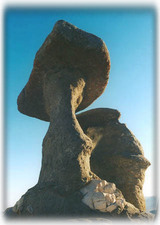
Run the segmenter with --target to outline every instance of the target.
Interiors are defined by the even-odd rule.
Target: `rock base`
[[[122,211],[117,208],[111,212],[102,212],[98,210],[94,210],[90,208],[90,207],[83,203],[84,194],[80,190],[73,193],[67,196],[65,196],[57,190],[56,186],[52,184],[46,184],[42,186],[37,185],[27,191],[15,205],[16,206],[6,209],[4,214],[8,218],[36,217],[38,218],[43,217],[43,218],[47,217],[51,217],[53,218],[62,220],[63,218],[81,219],[79,218],[88,219],[103,220],[103,219],[111,221],[115,219],[123,218],[125,220],[131,220],[135,219],[142,220],[152,220],[155,218],[152,214],[141,212],[135,207],[131,204],[127,202],[125,206]]]

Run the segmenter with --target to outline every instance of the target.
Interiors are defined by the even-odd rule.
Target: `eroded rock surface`
[[[75,112],[84,109],[103,93],[109,79],[110,61],[109,54],[106,45],[100,38],[79,29],[71,24],[64,21],[58,21],[49,35],[37,53],[34,62],[33,69],[28,82],[18,97],[18,110],[26,115],[50,122],[49,128],[43,141],[42,160],[42,165],[38,183],[32,188],[28,190],[12,208],[6,210],[6,215],[15,216],[78,216],[112,217],[121,216],[129,219],[134,215],[141,215],[140,211],[134,206],[142,207],[143,203],[143,199],[140,195],[143,182],[144,172],[149,163],[143,156],[143,152],[139,143],[126,127],[122,125],[118,122],[119,112],[115,110],[106,110],[100,109],[84,113],[76,117]],[[135,206],[126,202],[125,198],[130,201],[130,197],[133,197]],[[90,159],[93,148],[94,150],[91,160],[91,167],[90,164]],[[122,189],[125,196],[124,198],[121,192],[118,188]],[[128,190],[132,192],[131,187],[134,193],[130,196]],[[149,218],[146,214],[144,217]],[[127,173],[126,177],[123,175]]]
[[[110,57],[106,45],[101,39],[94,35],[88,33],[79,29],[70,23],[60,20],[55,25],[52,31],[48,36],[39,50],[36,55],[32,72],[28,82],[18,97],[18,110],[26,115],[38,118],[46,121],[50,121],[50,125],[46,135],[43,141],[42,166],[38,183],[43,183],[52,182],[59,185],[59,192],[65,194],[77,190],[92,179],[100,179],[90,170],[90,156],[93,148],[91,139],[85,135],[76,118],[75,112],[85,108],[93,102],[98,97],[102,94],[108,82],[110,66]]]
[[[120,114],[117,110],[101,108],[87,111],[76,116],[85,134],[90,137],[93,143],[94,149],[90,161],[91,165],[91,169],[102,179],[112,182],[116,184],[117,188],[121,190],[126,200],[134,205],[141,210],[145,212],[145,201],[142,190],[145,176],[145,171],[151,163],[144,157],[143,149],[141,145],[137,139],[133,134],[126,126],[127,125],[119,123]]]
[[[147,213],[141,213],[139,209],[138,209],[130,203],[126,202],[120,190],[116,188],[115,184],[102,180],[92,180],[81,189],[78,191],[76,191],[65,197],[59,194],[58,186],[49,183],[44,185],[37,184],[36,186],[28,190],[15,205],[15,206],[6,210],[5,215],[11,218],[36,217],[40,218],[45,216],[57,219],[65,219],[65,221],[72,219],[73,223],[79,220],[84,219],[84,221],[103,221],[111,222],[115,219],[134,221],[143,221],[154,220],[154,215]],[[107,194],[111,194],[116,196],[107,198]],[[108,184],[107,192],[109,189],[111,193],[106,192],[105,188]],[[91,198],[94,204],[91,204]]]
[[[59,185],[60,192],[70,192],[79,188],[90,180],[99,177],[92,173],[89,160],[92,150],[92,141],[84,133],[76,119],[75,111],[83,109],[93,102],[98,97],[102,94],[108,82],[110,66],[110,60],[108,51],[106,45],[100,38],[81,30],[69,23],[61,20],[56,23],[52,31],[48,36],[36,55],[32,72],[28,82],[18,97],[18,110],[26,115],[35,117],[43,120],[50,121],[50,125],[47,133],[43,141],[43,149],[42,166],[38,183],[53,182]]]
[[[43,96],[43,85],[46,75],[51,70],[54,75],[55,83],[60,80],[64,80],[64,83],[68,78],[69,75],[72,83],[76,82],[77,75],[80,74],[80,78],[83,78],[85,82],[85,86],[83,95],[83,99],[77,99],[77,101],[81,101],[76,109],[76,111],[84,109],[88,106],[97,98],[102,94],[107,84],[109,78],[110,64],[110,59],[108,50],[103,40],[96,36],[92,34],[88,33],[65,21],[61,20],[56,22],[52,31],[48,36],[41,47],[36,54],[33,69],[28,82],[20,94],[18,98],[18,107],[19,111],[29,116],[35,117],[46,121],[50,121],[50,115],[46,110],[45,104],[46,100]],[[57,90],[53,88],[53,95],[58,94]]]

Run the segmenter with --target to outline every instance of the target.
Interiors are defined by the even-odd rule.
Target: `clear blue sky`
[[[134,133],[141,143],[144,149],[145,156],[151,161],[152,165],[146,174],[146,181],[144,191],[144,195],[154,195],[152,185],[153,177],[155,148],[154,143],[154,104],[155,60],[154,52],[155,50],[155,13],[153,9],[143,9],[139,10],[135,9],[130,10],[110,9],[91,9],[53,9],[47,10],[37,10],[7,9],[5,15],[5,107],[5,125],[6,139],[5,143],[6,167],[6,207],[13,205],[26,191],[37,183],[41,165],[42,143],[43,138],[47,130],[49,123],[23,115],[17,109],[17,98],[20,92],[28,80],[33,66],[33,61],[36,53],[44,41],[46,37],[51,31],[56,21],[62,19],[67,21],[88,32],[95,34],[104,40],[110,53],[111,63],[111,68],[109,82],[104,93],[90,106],[86,110],[94,108],[103,107],[118,109],[122,115],[120,121],[127,124],[128,128]]]

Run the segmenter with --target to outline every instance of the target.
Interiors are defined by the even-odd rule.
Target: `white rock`
[[[94,209],[92,197],[93,196],[93,192],[90,192],[88,193],[83,197],[82,202],[88,206],[92,209]]]
[[[95,190],[95,192],[99,192],[98,185]]]
[[[104,192],[106,193],[110,193],[111,194],[115,192],[116,190],[116,185],[113,183],[108,183],[104,188]]]
[[[125,205],[125,200],[123,199],[117,199],[116,202],[116,204],[122,208],[123,209]]]
[[[105,197],[104,193],[100,192],[94,192],[92,197],[93,203],[99,201],[105,201]]]
[[[99,193],[101,192],[96,192],[96,190],[98,191],[97,187],[100,182],[101,184],[101,180],[92,180],[91,182],[80,190],[81,192],[84,196],[82,200],[83,203],[87,205],[92,209],[94,209],[93,202],[93,198],[95,201],[104,200],[105,200],[105,198],[103,194],[102,193],[100,194],[95,194],[95,193]],[[94,197],[93,196],[94,193]]]
[[[102,182],[102,187],[106,186],[108,183],[106,180],[102,180],[101,184]]]
[[[104,192],[103,187],[99,187],[98,190],[99,192],[103,192],[103,190]]]
[[[102,182],[101,182],[97,185],[96,190],[97,188],[99,192],[103,192],[103,189]]]
[[[109,183],[105,180],[103,180],[97,185],[96,190],[96,191],[103,192],[104,191],[104,187]]]
[[[107,212],[111,212],[117,208],[117,205],[115,204],[111,204],[113,205],[108,206],[106,209]]]
[[[96,201],[98,202],[94,202],[94,208],[101,211],[102,210],[106,209],[106,201]]]
[[[85,194],[89,192],[92,192],[96,189],[97,185],[102,181],[100,180],[94,180],[96,179],[93,180],[88,184],[80,190],[82,194]]]
[[[116,185],[113,183],[108,183],[107,181],[103,180],[92,180],[90,183],[83,188],[81,189],[81,193],[84,194],[82,201],[82,202],[88,206],[92,209],[94,209],[98,210],[102,212],[111,212],[117,208],[119,206],[122,208],[124,208],[124,200],[120,198],[116,199]],[[115,191],[115,195],[114,193]]]
[[[105,193],[105,197],[107,204],[108,205],[109,205],[116,202],[116,198],[114,194]]]

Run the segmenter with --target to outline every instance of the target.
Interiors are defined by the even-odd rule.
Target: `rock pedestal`
[[[43,88],[46,110],[50,116],[50,125],[46,135],[43,141],[43,149],[42,166],[38,183],[44,183],[53,182],[53,184],[57,184],[59,187],[59,191],[65,195],[69,193],[79,189],[90,180],[95,178],[99,179],[96,175],[91,172],[90,167],[90,157],[92,150],[92,142],[83,132],[77,120],[75,115],[75,111],[78,106],[81,102],[83,98],[83,90],[85,86],[85,82],[81,74],[74,70],[74,74],[76,74],[76,79],[74,80],[72,76],[73,71],[71,72],[64,69],[62,74],[65,74],[66,78],[64,79],[59,79],[58,74],[51,71],[46,74]],[[56,92],[52,91],[56,89]]]

